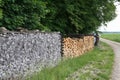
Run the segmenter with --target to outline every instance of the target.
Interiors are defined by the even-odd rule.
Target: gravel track
[[[111,78],[111,80],[120,80],[120,43],[112,41],[105,39],[101,38],[100,40],[103,42],[104,42],[111,46],[114,51],[115,55],[114,64],[112,73]]]

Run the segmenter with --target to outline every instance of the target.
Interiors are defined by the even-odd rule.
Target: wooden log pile
[[[72,38],[68,37],[63,39],[63,56],[66,57],[70,57],[70,58],[79,56],[92,49],[93,49],[94,45],[94,37],[92,36],[85,36],[82,38]]]

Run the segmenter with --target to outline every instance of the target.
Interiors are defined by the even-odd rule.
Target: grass
[[[102,44],[98,47],[95,47],[95,49],[79,57],[65,60],[61,61],[56,67],[52,68],[50,68],[44,69],[36,74],[35,73],[32,77],[25,79],[28,80],[89,80],[87,79],[92,80],[109,80],[112,68],[113,62],[113,57],[114,57],[112,49],[107,45],[103,43],[100,43]],[[77,78],[76,76],[77,74]]]
[[[118,42],[120,42],[120,34],[102,34],[101,37],[107,39]]]

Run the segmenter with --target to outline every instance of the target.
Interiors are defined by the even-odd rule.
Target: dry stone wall
[[[0,36],[0,80],[6,80],[10,78],[13,78],[20,76],[24,76],[30,73],[40,70],[44,67],[53,66],[57,65],[58,63],[61,59],[61,37],[60,33],[54,32],[56,33],[17,33],[11,32],[13,33],[1,33]],[[13,79],[10,79],[11,80]]]
[[[94,45],[94,37],[92,36],[84,36],[81,38],[72,38],[74,37],[70,38],[72,37],[67,37],[63,39],[63,56],[68,58],[68,57],[72,58],[70,57],[75,57],[79,56],[92,49],[93,49]]]
[[[80,38],[74,37],[70,38],[72,37],[60,38],[62,37],[59,32],[48,33],[40,32],[23,32],[19,33],[15,32],[7,32],[5,33],[0,33],[0,80],[23,80],[23,79],[26,75],[30,75],[35,72],[40,70],[43,68],[48,67],[52,67],[57,65],[62,58],[62,56],[67,58],[70,57],[75,57],[79,56],[92,49],[93,49],[94,45],[94,37],[92,36],[84,36]],[[20,79],[17,79],[18,78]]]

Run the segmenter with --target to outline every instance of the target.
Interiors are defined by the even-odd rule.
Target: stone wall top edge
[[[24,32],[18,32],[11,31],[7,32],[0,32],[0,34],[5,34],[3,35],[7,34],[5,35],[10,34],[35,34],[39,33],[46,34],[62,34],[59,32],[44,32],[36,31],[38,32],[34,31],[30,31]]]

